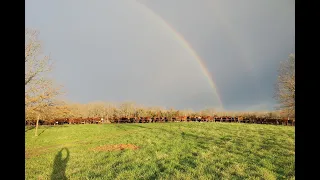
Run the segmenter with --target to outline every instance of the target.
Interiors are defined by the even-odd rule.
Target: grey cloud
[[[289,0],[278,1],[274,0],[265,1],[247,0],[239,1],[221,0],[217,1],[169,0],[145,0],[140,3],[133,1],[121,0],[99,1],[37,1],[31,0],[26,3],[26,26],[37,28],[41,31],[40,37],[44,44],[45,52],[51,52],[52,58],[57,61],[54,75],[58,81],[65,85],[70,100],[81,102],[87,102],[97,100],[112,101],[114,102],[132,100],[138,103],[171,107],[200,109],[218,104],[210,86],[198,63],[181,44],[173,33],[168,31],[150,14],[143,8],[149,8],[160,16],[185,38],[204,61],[217,86],[226,109],[256,109],[267,108],[271,109],[275,102],[272,98],[278,65],[281,60],[285,60],[292,51],[294,46],[294,2]]]

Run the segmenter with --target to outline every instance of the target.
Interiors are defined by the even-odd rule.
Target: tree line
[[[49,75],[53,68],[53,62],[50,56],[43,55],[41,41],[38,39],[39,31],[31,29],[25,29],[25,104],[26,120],[34,120],[36,119],[49,120],[57,118],[100,117],[107,119],[117,117],[167,117],[169,118],[175,116],[211,116],[215,115],[220,116],[258,116],[279,118],[278,117],[294,116],[295,112],[295,58],[294,54],[290,54],[288,59],[280,64],[279,74],[275,89],[275,96],[274,96],[279,103],[278,109],[270,112],[216,112],[214,109],[210,108],[199,111],[194,111],[190,109],[186,110],[175,110],[173,107],[168,109],[160,107],[147,107],[131,102],[125,102],[120,104],[104,102],[92,102],[87,104],[71,103],[57,99],[59,95],[63,94],[63,88],[51,79]]]
[[[50,106],[43,107],[41,114],[41,120],[49,120],[65,118],[93,118],[97,117],[102,118],[106,120],[110,120],[125,117],[127,118],[134,117],[138,118],[143,117],[166,117],[170,119],[174,117],[189,116],[193,117],[204,116],[230,116],[234,117],[238,116],[249,117],[261,117],[276,118],[285,117],[287,116],[279,111],[273,111],[267,112],[263,111],[259,112],[225,112],[215,111],[214,109],[210,108],[198,111],[195,111],[191,109],[181,110],[177,110],[173,108],[155,107],[148,107],[131,102],[117,103],[111,103],[98,101],[85,104],[60,102],[62,103],[60,105]],[[39,114],[38,110],[33,112],[30,110],[26,112],[26,120],[35,120]]]

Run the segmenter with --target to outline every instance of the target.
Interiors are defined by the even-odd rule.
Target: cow
[[[221,122],[226,122],[226,119],[228,119],[224,116],[221,117]]]
[[[208,122],[208,116],[202,116],[201,118],[201,122]]]
[[[54,125],[60,125],[67,124],[68,123],[68,119],[66,118],[58,118],[54,119]]]
[[[169,122],[169,121],[167,117],[164,117],[163,120],[165,122]]]
[[[110,122],[113,123],[118,123],[119,122],[119,118],[118,117],[114,117],[113,120],[112,118]]]
[[[248,123],[257,123],[257,119],[254,117],[249,117],[245,119],[245,122],[248,118]]]
[[[290,118],[282,118],[280,121],[282,125],[288,125],[288,119]]]
[[[139,119],[135,117],[129,117],[127,122],[130,123],[132,123],[136,121],[136,119]]]
[[[227,122],[231,122],[230,123],[233,121],[233,117],[229,116],[226,117]]]
[[[94,117],[93,119],[92,117],[93,123],[97,124],[101,124],[102,122],[101,118],[102,119],[103,118],[98,117]]]
[[[180,116],[180,120],[181,122],[185,122],[187,120],[187,116]]]
[[[217,122],[218,120],[220,123],[222,118],[217,116],[215,117],[214,118],[214,122]]]
[[[160,117],[159,120],[160,123],[163,123],[164,121],[164,117]]]
[[[213,117],[212,116],[208,116],[206,117],[207,121],[208,122],[213,122]]]
[[[35,126],[36,124],[36,120],[26,120],[26,124],[29,126]]]
[[[126,117],[123,117],[119,119],[119,122],[122,123],[128,123],[130,119]]]
[[[158,123],[159,119],[158,117],[153,117],[152,120],[152,122],[156,123],[157,121]]]
[[[43,125],[54,125],[54,120],[48,120],[44,122]]]
[[[275,125],[279,124],[278,120],[277,119],[269,118],[267,119],[266,120],[266,124],[274,124]]]
[[[291,124],[289,125],[294,126],[294,121],[296,120],[292,119],[289,119],[288,117],[288,124]]]
[[[137,117],[139,118],[135,118],[133,121],[133,123],[143,123],[144,119],[143,117]]]

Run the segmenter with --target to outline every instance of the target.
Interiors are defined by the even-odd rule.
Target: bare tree
[[[173,116],[174,118],[175,112],[174,108],[168,108],[170,109],[166,111],[166,115],[168,118],[171,123]]]
[[[52,79],[47,76],[52,69],[52,64],[49,57],[42,54],[42,48],[41,43],[38,39],[39,31],[29,29],[25,29],[25,106],[26,114],[31,113],[37,113],[37,122],[36,131],[38,127],[38,122],[40,118],[41,113],[43,113],[46,107],[54,105],[55,101],[55,97],[61,94],[61,88],[55,85]]]
[[[279,108],[284,111],[288,114],[288,118],[290,116],[294,116],[295,112],[295,56],[294,54],[290,54],[288,59],[280,64],[280,67],[278,71],[279,74],[278,77],[275,90],[275,98],[279,103]]]
[[[107,103],[105,107],[105,113],[106,121],[109,122],[109,118],[115,117],[114,116],[116,108],[115,105],[114,105],[111,103]]]
[[[148,116],[147,109],[141,105],[139,106],[137,106],[134,114],[136,118],[144,117]]]
[[[42,48],[41,43],[38,39],[38,36],[39,32],[35,30],[29,29],[25,29],[25,85],[35,83],[40,80],[41,80],[42,75],[41,74],[48,72],[52,70],[52,64],[50,60],[49,56],[43,56],[42,53]]]
[[[134,114],[135,108],[135,103],[133,102],[126,102],[121,104],[119,109],[121,116],[128,118],[130,117]]]
[[[191,116],[192,112],[193,113],[195,112],[191,109],[187,109],[180,111],[183,116]]]
[[[164,108],[159,106],[152,106],[154,107],[149,107],[148,110],[148,114],[152,117],[159,117],[163,114]]]
[[[215,109],[213,108],[206,108],[206,109],[202,111],[202,114],[206,116],[213,116],[215,112]]]
[[[100,118],[104,117],[105,113],[105,108],[106,104],[104,102],[96,101],[98,102],[93,102],[88,104],[88,111],[89,117],[100,117]]]
[[[70,110],[70,112],[69,117],[76,118],[83,117],[87,117],[88,112],[86,111],[88,111],[86,105],[84,104],[72,103],[68,103],[67,105]]]

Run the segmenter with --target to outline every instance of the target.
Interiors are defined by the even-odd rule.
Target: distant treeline
[[[33,110],[35,108],[26,108],[26,120],[36,120],[40,113],[40,119],[47,121],[48,120],[58,119],[65,118],[102,118],[106,120],[110,119],[116,119],[124,117],[126,118],[151,117],[149,118],[160,117],[165,117],[169,118],[174,117],[188,116],[192,117],[203,116],[227,116],[236,117],[240,116],[244,117],[253,118],[259,117],[264,118],[288,118],[288,113],[280,111],[258,112],[232,112],[228,111],[224,112],[215,111],[215,109],[211,108],[206,109],[198,111],[193,111],[192,109],[182,110],[176,110],[173,108],[168,109],[160,107],[145,107],[132,102],[127,102],[120,104],[109,103],[103,102],[93,102],[88,104],[68,103],[57,103],[53,106],[47,106],[42,108],[41,112]]]

